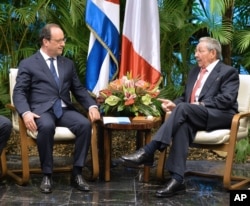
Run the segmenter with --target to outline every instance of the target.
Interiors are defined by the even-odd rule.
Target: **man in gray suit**
[[[192,142],[198,130],[203,130],[210,131],[216,129],[230,128],[233,115],[238,112],[238,105],[237,100],[239,85],[239,77],[238,72],[235,68],[226,65],[220,61],[221,57],[221,44],[216,40],[209,37],[204,37],[200,39],[195,51],[195,55],[198,65],[189,72],[185,89],[182,95],[173,101],[166,99],[160,99],[162,102],[162,107],[166,112],[171,111],[171,115],[162,125],[155,135],[151,142],[133,154],[121,156],[125,164],[134,164],[138,165],[142,164],[151,165],[154,159],[153,156],[155,151],[164,149],[171,144],[170,152],[166,164],[167,168],[171,175],[171,179],[166,184],[163,189],[157,190],[156,197],[168,197],[185,192],[184,174],[186,167],[186,161],[188,154],[188,147]]]
[[[75,109],[71,101],[70,91],[76,99],[87,111],[92,122],[100,119],[100,114],[96,103],[81,83],[77,75],[74,63],[69,59],[61,56],[65,43],[65,37],[61,28],[55,24],[48,24],[41,30],[40,37],[40,41],[41,47],[39,51],[30,57],[21,61],[18,68],[18,74],[16,80],[16,84],[14,89],[13,100],[18,112],[22,117],[27,128],[31,131],[38,131],[37,140],[38,149],[42,171],[44,175],[40,187],[41,193],[48,193],[52,192],[52,182],[51,177],[53,170],[53,139],[56,126],[61,126],[69,128],[76,135],[73,168],[71,182],[78,190],[85,191],[90,191],[89,186],[82,176],[82,169],[84,165],[89,148],[92,130],[90,121]]]

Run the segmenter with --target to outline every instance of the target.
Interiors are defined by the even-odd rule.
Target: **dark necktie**
[[[53,111],[56,117],[59,119],[62,115],[61,99],[59,97],[55,102],[53,106]],[[59,90],[59,77],[57,75],[54,65],[53,60],[54,62],[54,58],[49,58],[50,62],[50,70],[53,76],[55,81],[56,81],[58,88],[58,92]]]
[[[198,88],[200,88],[203,77],[207,70],[205,69],[207,68],[202,68],[200,72],[199,78],[196,83],[194,87],[192,92],[190,101],[191,103],[195,102],[195,94]]]
[[[55,81],[56,81],[56,82],[59,89],[59,78],[56,72],[53,61],[54,61],[54,58],[49,58],[50,62],[50,70],[53,76]]]

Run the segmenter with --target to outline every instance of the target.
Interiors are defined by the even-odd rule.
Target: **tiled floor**
[[[149,183],[144,183],[140,180],[142,176],[142,169],[127,168],[119,164],[111,169],[111,182],[104,182],[101,178],[93,182],[88,181],[91,187],[91,192],[81,192],[73,188],[69,185],[70,181],[70,174],[66,173],[62,174],[58,173],[53,175],[54,187],[52,194],[40,194],[39,187],[41,179],[41,174],[32,174],[29,184],[26,186],[17,186],[11,179],[7,178],[2,179],[0,183],[0,205],[14,205],[22,205],[26,206],[31,205],[59,205],[63,206],[72,205],[105,205],[109,206],[118,205],[171,205],[190,205],[229,206],[229,192],[223,189],[221,179],[217,179],[203,178],[195,176],[189,176],[185,178],[187,186],[187,190],[185,194],[176,196],[169,198],[159,198],[155,197],[155,191],[162,186],[164,182],[160,182],[155,179],[155,168],[151,169],[151,178]],[[214,171],[221,170],[221,162],[212,162],[208,163],[203,161],[188,161],[188,169],[198,169]],[[250,176],[250,163],[242,165],[237,165],[234,170],[236,171]],[[89,168],[84,168],[84,175],[89,173]]]

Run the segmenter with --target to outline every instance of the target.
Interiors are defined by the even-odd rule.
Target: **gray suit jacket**
[[[208,131],[219,127],[220,126],[219,122],[223,120],[223,116],[227,114],[234,114],[238,112],[238,105],[237,100],[239,85],[239,78],[238,71],[234,68],[230,66],[226,65],[220,61],[215,67],[208,77],[201,91],[198,102],[203,102],[208,110],[208,116],[207,129]],[[192,90],[199,73],[200,69],[199,67],[195,67],[190,71],[187,79],[187,83],[184,91],[182,95],[174,101],[175,105],[181,102],[189,102],[190,100]]]
[[[18,68],[18,74],[16,80],[16,84],[14,90],[13,97],[14,105],[16,106],[17,110],[20,115],[27,111],[31,111],[39,115],[48,110],[51,109],[55,101],[58,97],[62,99],[66,104],[70,108],[74,109],[71,101],[70,94],[70,90],[78,102],[87,110],[91,105],[96,105],[96,103],[85,88],[83,86],[78,78],[74,64],[71,60],[62,56],[58,56],[57,60],[59,76],[60,80],[60,87],[59,92],[55,81],[44,59],[39,51],[28,58],[21,61]]]

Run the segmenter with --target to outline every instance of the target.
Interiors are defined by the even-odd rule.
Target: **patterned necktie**
[[[202,80],[204,75],[207,71],[206,68],[202,68],[200,72],[199,78],[196,83],[194,87],[192,92],[190,101],[191,103],[195,102],[195,94],[198,88],[200,88]]]
[[[53,106],[53,111],[55,115],[58,119],[61,117],[63,112],[62,113],[61,100],[59,97],[55,102]],[[53,60],[54,62],[54,58],[49,58],[50,62],[50,70],[53,76],[55,81],[56,81],[58,88],[59,90],[59,77],[57,75],[54,65]]]

